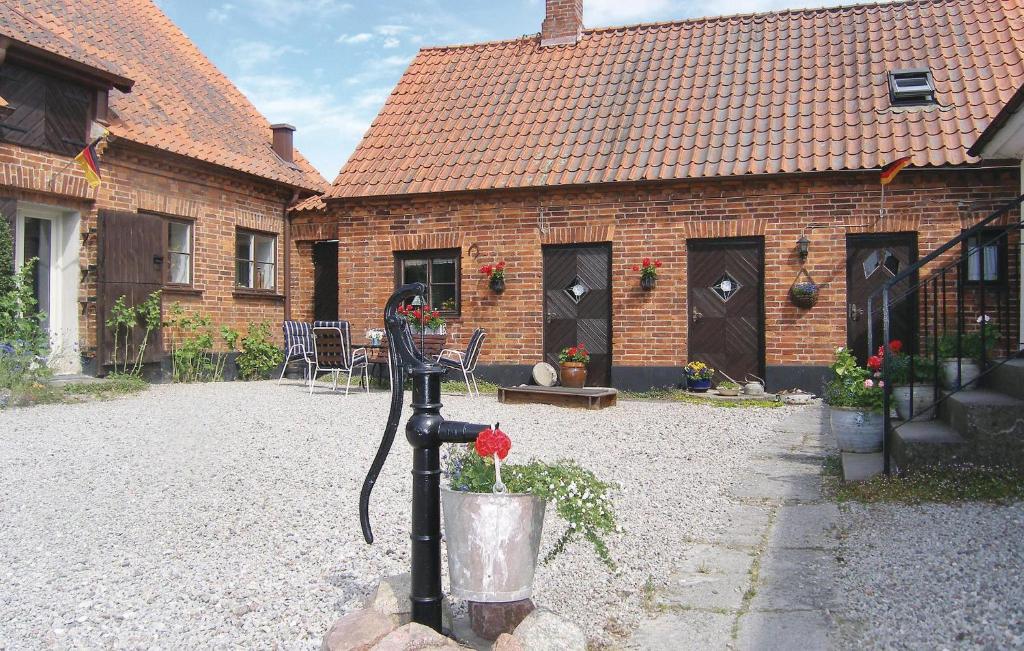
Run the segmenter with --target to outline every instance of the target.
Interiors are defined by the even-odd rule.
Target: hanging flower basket
[[[805,270],[801,269],[795,281],[791,286],[789,290],[789,295],[791,303],[797,307],[804,309],[810,309],[817,303],[821,286],[815,282]],[[800,279],[802,275],[805,279]]]
[[[485,265],[480,268],[480,273],[488,277],[489,281],[489,286],[495,293],[500,294],[505,291],[506,286],[504,273],[506,264],[503,260],[494,265]]]

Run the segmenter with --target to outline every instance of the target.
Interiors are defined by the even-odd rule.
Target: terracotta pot
[[[561,384],[568,388],[583,388],[585,384],[587,372],[586,367],[583,363],[575,362],[563,362],[560,366],[560,376]]]

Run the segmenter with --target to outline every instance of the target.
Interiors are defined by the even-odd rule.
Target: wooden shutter
[[[98,214],[97,291],[97,360],[100,367],[112,361],[113,332],[105,326],[112,307],[120,296],[125,296],[127,305],[138,305],[147,299],[150,294],[162,288],[164,257],[164,220],[157,216],[128,212],[100,210]],[[162,354],[161,337],[158,331],[153,334],[144,361],[158,361]],[[140,327],[133,335],[134,342],[141,342],[143,331]],[[123,347],[118,353],[118,357],[123,359]]]
[[[45,130],[45,148],[54,152],[70,156],[76,156],[85,146],[90,92],[83,87],[57,79],[48,79],[46,83]]]
[[[47,92],[46,78],[23,67],[7,64],[0,66],[0,96],[4,97],[13,111],[7,118],[0,123],[0,139],[9,142],[29,147],[40,148],[45,144],[45,104]]]

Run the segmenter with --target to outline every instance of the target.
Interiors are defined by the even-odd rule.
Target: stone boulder
[[[526,617],[514,630],[513,635],[521,644],[524,651],[586,651],[586,637],[583,631],[575,624],[544,608],[537,608]]]
[[[409,623],[394,630],[381,639],[378,643],[371,647],[372,651],[460,651],[464,649],[459,644],[425,626],[415,623]]]
[[[371,609],[363,609],[348,614],[335,621],[323,639],[322,651],[367,651],[398,627],[389,617]]]
[[[504,633],[498,637],[493,646],[491,651],[525,651],[525,650],[521,642],[515,637],[507,633]]]
[[[372,609],[391,618],[396,627],[411,623],[411,605],[410,601],[411,579],[410,573],[404,573],[384,578],[380,581],[376,589],[364,603],[364,608]],[[446,595],[442,602],[442,629],[447,630],[452,630],[452,619],[451,606]]]

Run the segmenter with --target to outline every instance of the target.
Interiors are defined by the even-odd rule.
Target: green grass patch
[[[131,375],[115,375],[111,374],[104,382],[74,383],[65,385],[62,390],[66,396],[84,396],[102,399],[107,399],[140,392],[146,390],[149,384],[137,376]]]
[[[444,380],[441,387],[443,393],[465,395],[467,394],[466,385],[464,381]],[[484,381],[477,380],[477,385],[481,395],[497,395],[499,387],[499,385]]]
[[[749,398],[727,400],[700,396],[681,389],[655,388],[643,392],[627,391],[620,391],[619,395],[624,399],[635,400],[647,400],[680,402],[689,404],[706,405],[723,408],[775,408],[783,406],[781,402],[774,400]]]
[[[838,502],[887,503],[919,504],[924,503],[950,503],[968,501],[997,502],[1019,500],[1024,498],[1024,473],[1006,468],[991,468],[969,465],[921,470],[901,476],[877,476],[866,481],[845,483],[842,479],[841,459],[837,456],[829,456],[823,466],[824,487],[826,495]]]

